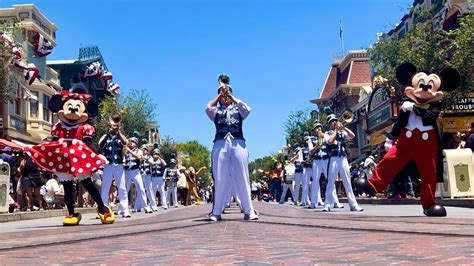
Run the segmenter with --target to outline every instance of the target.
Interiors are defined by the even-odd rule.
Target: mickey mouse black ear
[[[451,68],[445,68],[440,72],[440,76],[442,80],[442,89],[445,91],[450,91],[454,90],[459,86],[460,82],[460,76],[459,72],[455,69]]]
[[[416,67],[412,64],[408,62],[405,62],[398,66],[396,70],[396,77],[399,82],[403,85],[409,85],[411,80],[411,79],[416,72]]]

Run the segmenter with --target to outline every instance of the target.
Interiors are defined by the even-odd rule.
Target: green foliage
[[[175,142],[172,137],[168,136],[164,136],[166,137],[162,137],[160,146],[159,148],[162,156],[164,160],[168,163],[174,155],[177,160],[178,158],[178,153],[177,146],[175,143]]]
[[[384,39],[378,42],[374,47],[369,50],[370,62],[374,69],[377,75],[381,75],[388,80],[388,85],[397,88],[397,98],[400,102],[403,96],[403,90],[400,90],[400,84],[396,83],[395,73],[396,67],[402,63],[407,61],[412,63],[420,70],[437,73],[444,67],[449,66],[458,70],[461,75],[461,86],[457,91],[447,94],[443,102],[447,103],[473,87],[472,77],[473,61],[473,49],[474,38],[472,13],[467,14],[460,22],[460,27],[454,30],[448,32],[444,31],[439,23],[432,15],[432,11],[423,11],[416,16],[419,23],[412,29],[401,39]]]
[[[272,169],[273,165],[276,160],[277,159],[273,156],[264,156],[266,157],[259,158],[249,163],[250,180],[253,181],[257,181],[261,179],[262,179],[264,170],[265,171],[270,171],[268,170]]]
[[[205,167],[208,169],[201,173],[201,180],[204,180],[206,184],[210,183],[211,178],[210,173],[210,168],[211,164],[210,159],[210,151],[206,147],[195,140],[194,140],[183,143],[179,143],[176,145],[180,160],[182,165],[188,168],[192,166],[197,172],[200,167]]]
[[[98,137],[102,136],[108,129],[108,120],[111,115],[118,112],[121,116],[121,130],[127,137],[131,137],[134,131],[138,131],[141,138],[148,138],[148,131],[147,126],[154,122],[154,115],[156,107],[153,103],[151,98],[145,90],[133,90],[122,99],[119,95],[115,97],[111,96],[107,96],[101,100],[99,104],[100,116],[95,122]]]
[[[0,101],[6,102],[11,99],[13,92],[9,90],[8,83],[8,75],[11,57],[12,57],[11,51],[11,47],[7,47],[3,38],[0,38]],[[13,41],[16,42],[20,34],[20,30],[18,27],[18,19],[8,19],[6,20],[0,20],[0,35],[6,34],[13,38]]]
[[[327,114],[323,112],[311,111],[307,109],[303,111],[291,112],[287,120],[284,124],[285,128],[285,136],[287,143],[293,148],[297,142],[302,148],[304,145],[304,133],[308,132],[309,135],[313,135],[313,126],[315,122],[319,120],[323,126],[323,131],[325,130],[326,120]]]

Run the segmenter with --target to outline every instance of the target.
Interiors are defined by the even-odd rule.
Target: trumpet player
[[[308,144],[310,152],[310,155],[313,159],[312,173],[313,179],[311,191],[311,203],[309,207],[313,210],[316,206],[316,204],[321,205],[325,205],[322,201],[320,189],[320,184],[319,180],[322,173],[327,177],[328,153],[327,145],[324,140],[324,134],[322,131],[322,124],[318,121],[316,121],[313,126],[313,131],[314,135],[310,142],[308,139]]]
[[[325,133],[324,138],[328,145],[329,150],[328,179],[325,195],[325,205],[323,211],[330,211],[331,204],[335,203],[332,197],[333,191],[335,188],[335,182],[337,174],[341,175],[342,180],[348,200],[351,211],[363,211],[363,209],[358,205],[353,192],[350,179],[349,166],[347,156],[346,141],[354,138],[355,134],[342,123],[342,121],[338,121],[335,115],[333,113],[327,117],[327,122],[329,126],[330,130]]]
[[[102,136],[99,141],[99,148],[102,150],[102,154],[106,157],[107,162],[104,166],[101,190],[101,197],[105,205],[109,205],[109,194],[110,188],[114,179],[117,186],[119,200],[118,213],[123,215],[125,217],[130,217],[128,206],[128,199],[124,171],[122,163],[123,163],[123,158],[124,146],[128,145],[128,140],[120,131],[120,122],[121,118],[119,114],[114,114],[109,119],[109,127],[107,133]]]
[[[128,144],[125,148],[125,160],[124,164],[126,188],[127,192],[130,191],[132,181],[133,181],[137,193],[136,200],[134,207],[134,211],[140,211],[143,207],[146,213],[152,213],[151,209],[148,205],[145,191],[142,176],[139,169],[140,161],[143,160],[143,155],[142,150],[138,149],[139,141],[137,137],[131,137]]]
[[[305,147],[303,147],[301,151],[302,152],[303,162],[302,160],[303,168],[303,184],[301,202],[301,206],[306,206],[310,204],[309,193],[310,181],[312,174],[312,159],[310,155],[309,150],[310,146],[309,143],[312,142],[311,137],[310,137],[308,132],[304,132],[304,137]]]

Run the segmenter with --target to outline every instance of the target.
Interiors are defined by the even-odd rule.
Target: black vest
[[[337,144],[333,144],[328,146],[329,151],[329,155],[333,157],[343,157],[347,156],[346,143],[346,141],[343,134],[340,132],[338,132],[336,136],[336,138]]]
[[[148,161],[151,157],[150,155],[146,155],[142,161],[141,160],[140,167],[140,172],[142,176],[145,175],[150,175],[151,173],[150,165]]]
[[[223,106],[219,106],[215,116],[214,121],[216,129],[216,132],[214,141],[219,140],[225,139],[229,133],[234,139],[240,139],[245,140],[243,136],[242,125],[242,119],[237,106],[235,105],[231,105],[227,107]]]
[[[303,171],[303,165],[301,161],[296,161],[294,162],[295,166],[295,173],[302,173]]]
[[[313,159],[316,160],[325,160],[329,158],[328,150],[328,146],[326,142],[324,141],[324,137],[321,138],[323,138],[322,145],[313,155]],[[315,136],[311,138],[313,145],[316,145],[318,143],[319,139],[319,137]]]
[[[113,135],[107,134],[106,137],[106,141],[103,149],[103,153],[104,155],[107,159],[109,164],[122,164],[123,162],[123,146],[119,135]]]
[[[171,168],[167,168],[166,171],[166,179],[169,180],[176,180],[177,182],[178,178],[178,169]]]
[[[155,161],[154,162],[151,166],[151,176],[154,177],[158,177],[163,176],[163,170],[161,161],[158,159],[159,160]]]
[[[306,160],[309,158],[309,149],[307,148],[303,148],[302,151],[303,156],[303,167],[306,168],[311,168],[313,164],[309,163],[304,162]]]
[[[139,169],[140,160],[135,157],[130,153],[127,153],[125,156],[125,163],[124,168],[127,170],[132,170]],[[136,148],[132,151],[134,152],[138,152],[138,148]]]

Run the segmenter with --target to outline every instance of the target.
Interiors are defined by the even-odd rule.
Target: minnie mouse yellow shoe
[[[63,225],[66,226],[72,226],[79,225],[79,221],[80,222],[82,217],[80,213],[74,213],[73,215],[67,214],[63,220]]]
[[[104,206],[107,208],[108,212],[102,213],[99,212],[98,214],[100,219],[103,224],[113,224],[115,220],[115,217],[113,212],[109,206]]]

